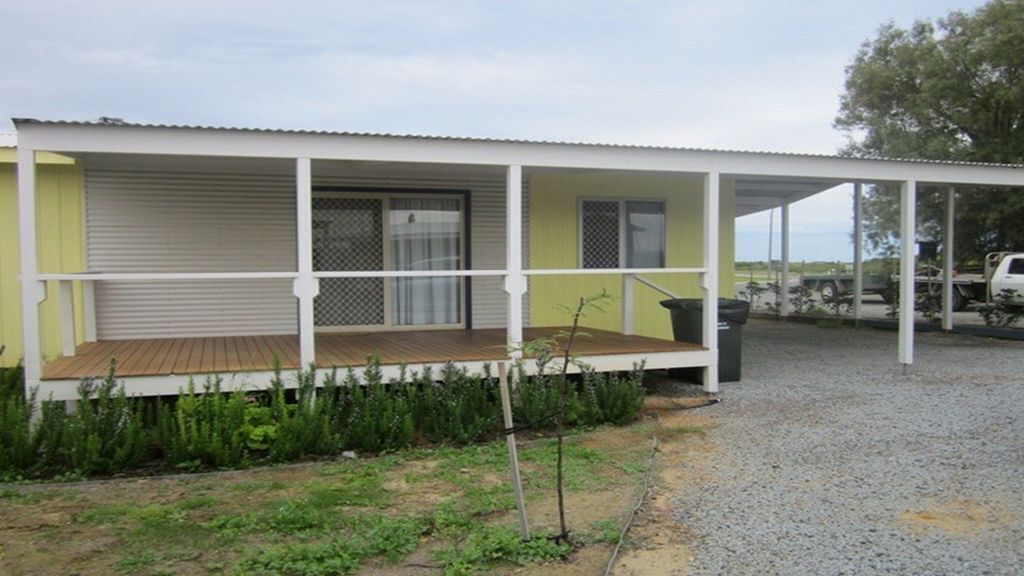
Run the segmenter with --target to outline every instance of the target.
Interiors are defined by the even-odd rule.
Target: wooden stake
[[[522,539],[527,541],[531,538],[526,514],[525,501],[522,489],[517,450],[514,433],[506,433],[506,437],[518,512]],[[504,426],[506,430],[514,429],[512,414],[507,369],[505,361],[498,364],[500,394],[503,414]]]

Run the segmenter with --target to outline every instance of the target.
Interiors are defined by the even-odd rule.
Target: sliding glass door
[[[426,198],[401,197],[390,199],[389,214],[389,231],[391,239],[391,269],[406,271],[439,271],[458,270],[462,268],[461,232],[462,224],[460,200],[452,198]],[[461,277],[416,277],[394,279],[392,285],[392,323],[397,326],[442,325],[456,325],[461,323]]]
[[[423,194],[375,194],[363,196],[351,193],[324,193],[313,200],[314,236],[314,269],[318,271],[390,270],[407,271],[448,271],[463,269],[464,237],[463,200],[461,196],[442,196]],[[406,329],[418,327],[464,327],[464,279],[457,277],[418,276],[409,278],[321,278],[320,295],[315,299],[314,313],[316,326],[324,330],[387,329]]]

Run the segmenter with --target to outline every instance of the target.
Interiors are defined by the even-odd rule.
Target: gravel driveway
[[[705,438],[714,450],[688,464],[696,475],[707,475],[707,482],[681,488],[678,517],[693,530],[695,558],[689,574],[1024,574],[1024,343],[934,333],[917,335],[917,361],[910,376],[903,376],[896,362],[896,333],[870,329],[827,329],[804,324],[753,321],[744,328],[744,381],[722,386],[724,403],[709,409],[719,425]]]

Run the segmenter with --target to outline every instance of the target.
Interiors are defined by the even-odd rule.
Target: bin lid
[[[718,303],[719,319],[723,319],[738,324],[745,324],[749,315],[750,302],[743,300],[719,298]],[[690,311],[703,311],[703,299],[681,298],[679,299],[669,299],[661,301],[660,304],[667,309],[671,310]]]

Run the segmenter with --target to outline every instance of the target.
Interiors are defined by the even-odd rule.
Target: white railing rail
[[[646,278],[631,270],[630,272],[622,275],[622,282],[621,333],[624,335],[633,335],[635,314],[634,309],[634,303],[635,284],[638,282],[651,288],[671,298],[679,298],[680,296],[664,287]],[[705,269],[697,269],[697,273],[703,275]]]
[[[81,282],[83,306],[84,342],[97,341],[96,327],[95,282],[117,282],[231,281],[276,279],[293,281],[299,278],[299,272],[263,272],[110,272],[49,273],[37,275],[40,281],[57,282],[59,288],[61,347],[63,356],[74,356],[76,352],[76,329],[74,295],[74,282]],[[632,336],[634,329],[634,284],[639,282],[671,298],[677,298],[677,294],[640,275],[665,274],[705,274],[707,269],[698,267],[679,267],[675,268],[591,269],[533,269],[521,270],[524,276],[587,275],[620,275],[622,279],[622,334]],[[503,277],[508,275],[508,270],[502,269],[467,270],[319,271],[313,273],[314,278],[406,278],[429,277]]]

